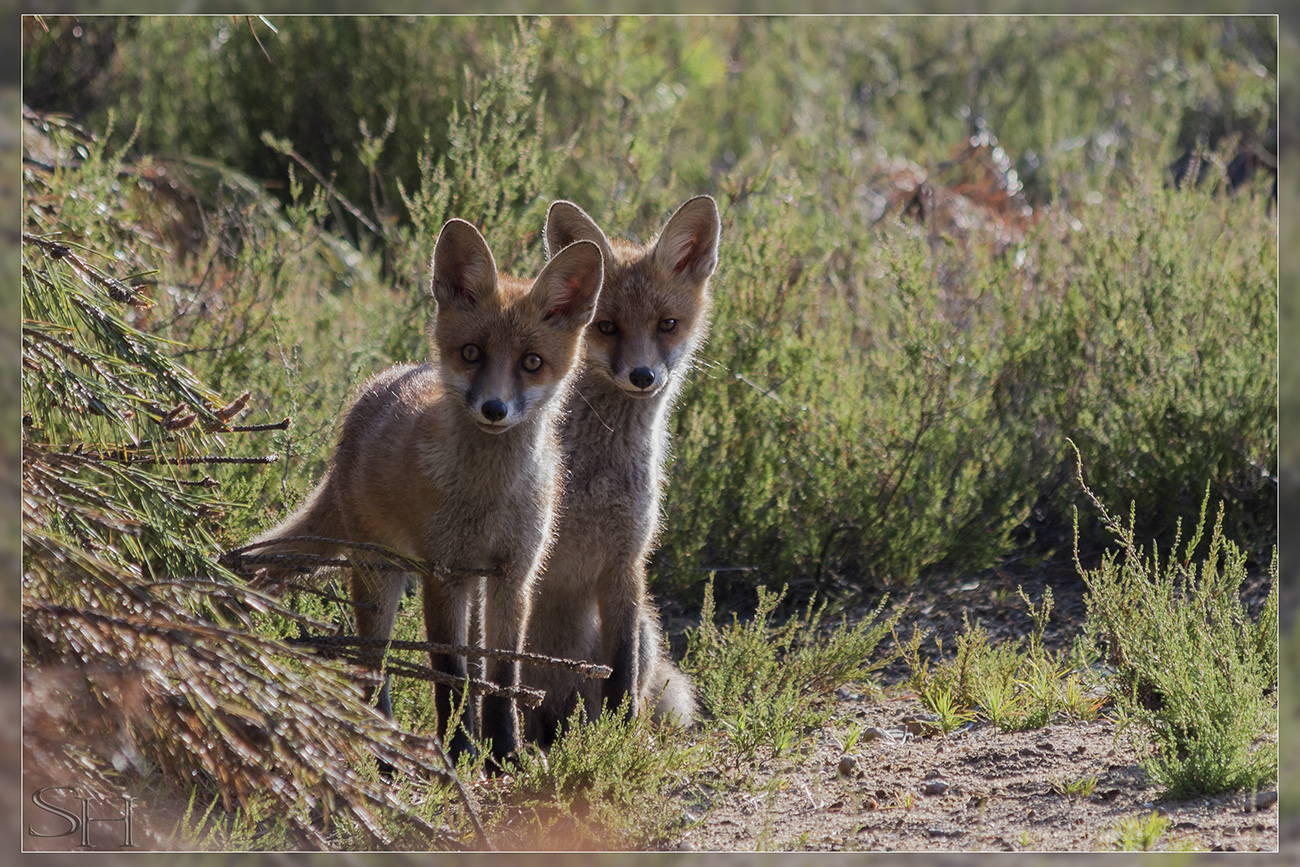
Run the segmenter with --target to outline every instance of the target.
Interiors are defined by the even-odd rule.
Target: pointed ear
[[[436,243],[432,261],[432,292],[439,305],[468,308],[495,292],[497,281],[497,272],[494,258],[484,239],[473,225],[461,219],[451,219],[443,226]]]
[[[565,330],[576,330],[585,327],[593,319],[603,279],[603,263],[601,251],[593,241],[579,240],[559,251],[543,269],[530,291],[545,322]]]
[[[548,210],[545,235],[546,248],[548,257],[552,257],[569,245],[579,240],[587,240],[596,244],[607,261],[612,261],[611,254],[607,238],[592,218],[579,207],[571,202],[561,200],[553,203]]]
[[[707,195],[690,199],[675,212],[656,241],[653,256],[657,264],[675,274],[680,274],[693,282],[702,282],[712,274],[717,265],[720,228],[720,219],[714,199]]]

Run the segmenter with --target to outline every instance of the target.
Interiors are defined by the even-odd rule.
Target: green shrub
[[[734,617],[731,625],[720,628],[714,624],[712,584],[706,586],[700,627],[688,633],[688,648],[681,667],[695,680],[697,695],[703,707],[727,735],[735,763],[753,762],[761,754],[779,757],[799,750],[809,735],[830,719],[824,698],[843,684],[863,680],[889,662],[893,657],[872,660],[878,643],[889,633],[899,614],[880,620],[884,603],[854,626],[842,623],[832,631],[823,624],[825,603],[816,608],[811,601],[803,615],[791,617],[780,627],[771,626],[771,616],[786,592],[772,593],[759,587],[756,615],[744,624]]]
[[[1276,556],[1269,570],[1271,590],[1258,619],[1251,619],[1239,594],[1247,573],[1247,556],[1223,535],[1221,514],[1215,523],[1204,553],[1199,553],[1205,527],[1207,496],[1191,538],[1180,548],[1181,535],[1162,560],[1156,545],[1149,552],[1137,544],[1132,515],[1126,525],[1112,516],[1086,485],[1082,487],[1119,545],[1119,552],[1108,551],[1097,569],[1078,568],[1087,585],[1088,635],[1115,670],[1109,690],[1114,700],[1151,742],[1142,763],[1154,781],[1178,799],[1258,786],[1276,779],[1278,766],[1276,747],[1278,662],[1277,627],[1278,594]]]
[[[525,751],[520,757],[515,784],[494,813],[512,847],[579,849],[649,849],[661,844],[687,821],[679,790],[699,771],[703,756],[702,745],[688,743],[686,731],[672,725],[656,726],[645,715],[628,719],[622,710],[606,711],[596,720],[586,720],[579,708],[564,733],[545,755],[539,750]]]

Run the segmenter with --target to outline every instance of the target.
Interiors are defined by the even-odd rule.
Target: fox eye
[[[598,322],[597,323],[597,328],[603,335],[611,336],[617,333],[618,329],[616,324],[608,320],[603,320]]]
[[[481,360],[482,356],[482,351],[480,347],[471,343],[463,346],[461,350],[461,355],[464,360],[472,363]]]
[[[665,333],[673,332],[677,325],[677,320],[673,318],[666,318],[659,321],[658,326],[658,331]]]
[[[541,357],[533,352],[524,356],[521,362],[521,367],[526,371],[531,373],[537,371],[542,367],[543,361]]]

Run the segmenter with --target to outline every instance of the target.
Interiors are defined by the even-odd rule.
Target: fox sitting
[[[432,259],[432,291],[438,306],[431,332],[434,360],[422,365],[400,364],[370,379],[342,421],[337,449],[323,480],[292,515],[258,541],[301,535],[383,544],[440,566],[492,577],[421,576],[427,640],[466,646],[480,603],[487,648],[522,651],[534,581],[550,547],[560,494],[561,452],[557,426],[582,353],[583,331],[592,318],[602,283],[602,254],[596,243],[575,243],[551,259],[532,284],[498,273],[493,255],[477,230],[467,222],[451,219],[440,232]],[[403,573],[358,572],[350,582],[359,636],[389,640],[408,576]],[[492,740],[492,757],[499,763],[519,747],[519,727],[514,698],[483,697],[481,735]],[[477,731],[473,703],[455,732],[447,732],[455,689],[439,684],[434,689],[440,732],[453,757],[473,749],[467,733]],[[493,659],[487,677],[502,687],[519,685],[519,663]],[[433,653],[432,668],[464,678],[469,670],[464,656]],[[330,555],[327,544],[288,542],[264,549]],[[382,713],[393,716],[387,681],[377,700]]]
[[[613,669],[607,681],[586,680],[563,670],[525,665],[525,682],[547,692],[541,707],[525,713],[525,736],[544,745],[551,743],[580,696],[588,717],[595,719],[604,704],[613,710],[625,701],[632,716],[651,705],[657,719],[671,715],[689,723],[695,712],[692,683],[667,659],[658,615],[646,591],[645,563],[658,529],[663,469],[669,442],[667,424],[670,408],[709,326],[709,282],[718,260],[720,221],[714,200],[703,195],[681,205],[656,240],[645,246],[610,240],[587,214],[570,202],[556,201],[547,212],[546,244],[551,256],[563,256],[575,243],[594,242],[603,253],[605,276],[596,314],[587,332],[585,367],[569,399],[561,433],[568,477],[554,547],[534,599],[528,637],[530,652],[606,664]]]

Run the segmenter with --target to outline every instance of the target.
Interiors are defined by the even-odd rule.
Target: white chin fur
[[[660,394],[664,389],[664,385],[659,385],[653,388],[644,390],[633,387],[630,384],[620,383],[622,390],[630,397],[638,400],[654,398]]]

